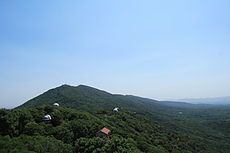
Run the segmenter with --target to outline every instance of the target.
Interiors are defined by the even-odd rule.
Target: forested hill
[[[44,93],[26,102],[18,107],[34,107],[49,104],[58,103],[64,106],[77,109],[90,111],[96,109],[107,109],[115,106],[128,108],[133,110],[140,111],[145,111],[149,109],[155,108],[165,108],[165,106],[171,107],[182,108],[196,108],[201,106],[199,105],[193,105],[195,104],[173,102],[159,101],[151,99],[134,96],[130,95],[126,95],[112,94],[102,90],[83,85],[75,86],[65,85],[61,86],[53,89],[51,89]]]
[[[10,110],[0,109],[0,153],[25,153],[29,152],[46,153],[46,152],[53,153],[69,153],[73,152],[78,153],[137,153],[197,153],[208,153],[215,152],[214,148],[210,148],[204,140],[196,138],[193,138],[184,134],[170,130],[155,123],[149,121],[133,112],[123,109],[114,114],[109,110],[105,110],[95,111],[90,113],[68,108],[52,106],[47,105],[33,108],[19,108]],[[96,132],[105,127],[112,131],[107,137],[101,138],[96,136]],[[48,113],[53,119],[44,121],[43,117]]]
[[[53,89],[51,89],[44,93],[26,102],[18,107],[34,107],[49,104],[58,103],[64,106],[88,111],[93,109],[110,108],[115,106],[124,107],[135,110],[140,110],[142,111],[147,109],[158,108],[172,107],[177,108],[200,108],[215,107],[211,105],[204,105],[192,104],[184,102],[161,101],[129,95],[112,94],[102,90],[83,85],[75,86],[65,85],[61,86]]]
[[[107,92],[90,87],[82,85],[75,87],[67,85],[65,85],[49,90],[39,96],[32,99],[17,108],[22,108],[39,107],[43,105],[53,105],[53,103],[58,103],[62,106],[71,108],[92,113],[96,110],[111,110],[115,107],[118,107],[126,109],[151,120],[151,121],[169,129],[182,133],[189,136],[198,138],[207,144],[215,152],[225,152],[230,150],[230,128],[229,130],[230,122],[230,107],[226,106],[202,105],[191,104],[187,103],[167,102],[163,102],[150,99],[127,95],[123,95],[111,94]]]
[[[100,109],[105,108],[110,108],[115,106],[131,108],[139,108],[143,107],[145,103],[142,102],[145,102],[144,97],[142,100],[138,99],[138,100],[133,96],[128,96],[112,94],[109,93],[98,89],[82,85],[76,86],[77,87],[66,85],[62,85],[62,86],[49,90],[46,92],[32,99],[20,106],[18,107],[33,107],[40,106],[46,104],[52,104],[56,102],[63,106],[79,109],[84,110]],[[155,102],[155,99],[151,101]]]

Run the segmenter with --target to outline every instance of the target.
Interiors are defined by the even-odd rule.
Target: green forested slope
[[[63,152],[99,153],[128,152],[133,153],[150,152],[148,153],[181,152],[185,153],[198,152],[215,152],[203,140],[191,137],[178,132],[175,132],[143,118],[133,112],[123,109],[118,114],[110,114],[110,110],[105,110],[95,111],[90,113],[62,107],[48,106],[41,106],[43,107],[29,108],[21,108],[10,110],[0,109],[0,152],[38,152],[42,153],[47,152]],[[107,138],[100,138],[96,137],[96,132],[104,127],[109,128],[112,132]],[[51,121],[43,121],[42,119],[45,114],[49,114],[53,117]]]
[[[33,107],[40,106],[46,104],[52,104],[56,102],[64,106],[82,110],[87,110],[87,111],[95,109],[110,108],[115,106],[124,107],[132,109],[142,109],[142,107],[145,107],[146,102],[142,101],[135,101],[137,100],[132,101],[130,98],[131,96],[116,95],[100,90],[90,87],[82,85],[75,87],[67,85],[64,85],[47,91],[39,96],[32,99],[20,106],[18,107]]]
[[[110,110],[117,106],[123,108],[125,108],[151,120],[153,122],[161,125],[170,129],[199,139],[208,144],[209,147],[219,152],[229,152],[230,148],[230,133],[229,129],[230,125],[230,106],[197,105],[185,103],[168,102],[164,102],[133,96],[116,95],[112,94],[93,88],[82,85],[75,87],[67,85],[63,85],[63,86],[50,90],[39,96],[34,98],[20,106],[18,108],[27,107],[35,107],[48,104],[51,105],[56,102],[63,106],[77,109],[83,111],[92,112],[95,110],[103,109]]]

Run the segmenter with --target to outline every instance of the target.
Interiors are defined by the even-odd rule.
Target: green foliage
[[[63,130],[70,134],[72,132],[74,141],[80,137],[86,137],[88,138],[93,136],[93,131],[96,131],[101,125],[110,127],[119,134],[126,138],[133,136],[134,134],[141,133],[145,140],[148,135],[144,132],[146,131],[141,122],[137,122],[133,125],[125,126],[129,120],[124,116],[119,116],[107,118],[104,117],[108,111],[117,106],[121,108],[127,108],[137,114],[145,117],[156,123],[183,134],[184,135],[188,135],[192,138],[197,138],[202,144],[206,144],[211,151],[216,152],[228,152],[230,149],[230,127],[230,108],[226,106],[195,105],[184,103],[161,102],[144,98],[132,96],[114,95],[97,89],[81,85],[77,87],[63,85],[63,86],[50,90],[39,96],[27,102],[19,107],[35,107],[45,105],[51,105],[56,102],[63,106],[72,108],[97,114],[98,117],[102,116],[99,121],[91,116],[84,114],[72,112],[71,113],[65,112],[70,110],[58,110],[51,106],[47,106],[45,108],[36,108],[40,110],[33,113],[32,112],[34,121],[43,127],[39,133],[42,133],[42,129],[44,129],[43,134],[47,135],[54,134],[57,138],[62,137],[56,135],[52,127],[56,127],[58,128],[64,123],[73,125],[64,128]],[[166,145],[168,141],[178,143],[174,133],[173,135],[169,136],[159,135],[152,138],[151,142],[141,143],[136,144],[144,151],[151,150],[152,146],[146,145],[150,143],[161,147],[167,150],[178,150],[177,146],[179,145],[179,148],[191,148],[188,150],[195,150],[201,146],[193,146],[181,144],[175,145],[174,144]],[[1,133],[9,134],[11,136],[16,136],[20,135],[29,117],[24,122],[18,122],[17,114],[11,114],[5,119],[0,118],[0,123],[5,123],[1,128],[0,126]],[[41,116],[46,114],[50,114],[54,117],[50,124],[42,125]],[[180,139],[179,141],[186,142],[188,138]],[[119,126],[125,130],[118,130],[115,126]],[[95,120],[95,123],[91,125],[91,120]],[[79,128],[78,124],[84,124]],[[152,131],[154,134],[162,131],[158,132]],[[0,113],[4,114],[6,112],[3,111]],[[190,141],[188,142],[192,144],[194,142]],[[66,139],[65,142],[71,141]],[[178,113],[182,111],[182,115]],[[24,120],[22,116],[21,121]],[[77,120],[76,122],[71,120]],[[67,132],[69,129],[71,132]],[[202,150],[206,150],[203,147]]]
[[[37,137],[33,137],[29,139],[32,139],[28,141],[28,150],[34,151],[38,153],[46,153],[44,152],[51,153],[71,153],[73,150],[72,146],[68,144],[65,144],[61,141],[55,139],[51,137],[46,137],[41,136]]]
[[[69,153],[73,152],[73,149],[71,145],[67,144],[65,144],[61,141],[55,139],[51,137],[37,136],[30,136],[22,135],[18,137],[11,138],[8,136],[0,136],[0,152],[3,153],[47,153]]]
[[[8,136],[0,136],[0,152],[3,153],[20,153],[18,152],[23,153],[35,153],[33,152],[28,150],[27,146],[23,143],[25,142],[19,139],[21,138],[11,138]]]
[[[35,122],[30,122],[26,124],[24,129],[23,132],[23,133],[31,136],[40,135],[44,133],[44,128],[42,126]]]
[[[82,112],[72,109],[62,107],[48,106],[42,106],[42,107],[22,109],[4,110],[0,110],[1,118],[0,127],[6,127],[10,129],[1,130],[0,135],[2,152],[12,149],[11,145],[15,146],[16,151],[21,152],[25,151],[44,152],[73,152],[71,151],[78,152],[113,153],[126,153],[130,152],[137,153],[142,152],[151,153],[160,152],[158,153],[177,152],[209,152],[208,146],[199,139],[190,137],[181,133],[175,132],[150,121],[130,111],[123,109],[118,114],[111,114],[106,110],[96,111],[93,113]],[[100,138],[96,137],[96,133],[103,127],[109,128],[112,132],[107,138]],[[50,121],[43,121],[42,119],[44,115],[50,113],[53,119]]]
[[[75,147],[75,152],[90,153],[88,152],[95,153],[138,153],[142,152],[135,146],[135,141],[129,138],[130,139],[124,139],[126,138],[114,136],[106,139],[96,137],[87,139],[88,138],[80,138],[76,140]]]

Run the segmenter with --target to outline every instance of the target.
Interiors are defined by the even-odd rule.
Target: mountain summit
[[[44,93],[28,101],[20,106],[18,107],[35,107],[49,104],[58,103],[63,106],[79,109],[85,110],[110,108],[110,109],[116,106],[122,107],[133,108],[140,108],[141,110],[140,105],[142,105],[142,106],[148,102],[157,102],[156,100],[152,100],[133,96],[127,95],[122,95],[112,94],[105,91],[101,90],[91,87],[83,85],[75,86],[66,85],[62,85],[62,86],[52,89],[51,89]]]

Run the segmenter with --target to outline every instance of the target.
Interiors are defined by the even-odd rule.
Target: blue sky
[[[106,90],[113,93],[132,94],[157,99],[171,99],[228,96],[230,89],[230,11],[230,0],[164,0],[160,1],[144,0],[121,0],[111,1],[101,0],[69,1],[47,0],[32,1],[28,0],[23,1],[3,0],[0,5],[0,107],[14,107],[34,97],[51,88],[64,84],[76,85],[83,84]]]

